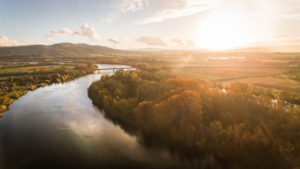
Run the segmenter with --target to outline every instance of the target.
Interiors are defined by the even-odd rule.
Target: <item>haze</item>
[[[300,0],[294,0],[178,0],[96,0],[25,0],[0,0],[0,46],[28,45],[33,44],[50,44],[63,42],[84,43],[95,45],[102,45],[122,49],[160,48],[173,49],[202,49],[219,50],[241,48],[260,48],[278,51],[292,52],[299,51],[300,33]]]
[[[196,169],[300,169],[300,0],[0,0],[0,169]]]

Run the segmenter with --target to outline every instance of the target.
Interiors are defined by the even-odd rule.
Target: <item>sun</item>
[[[197,30],[197,36],[196,43],[199,48],[203,48],[215,50],[223,50],[236,48],[244,46],[247,42],[247,38],[245,22],[239,14],[227,12],[218,13],[214,13],[207,17],[201,24]]]

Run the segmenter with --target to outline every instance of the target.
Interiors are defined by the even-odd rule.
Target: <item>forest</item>
[[[212,157],[214,167],[220,165],[224,168],[238,169],[242,168],[249,169],[294,169],[300,167],[300,113],[296,106],[280,99],[275,101],[263,92],[256,92],[249,84],[241,82],[234,82],[229,85],[226,92],[211,82],[200,78],[188,78],[178,77],[162,71],[150,69],[131,71],[118,71],[113,76],[103,75],[101,79],[90,86],[88,93],[94,104],[105,111],[105,116],[128,131],[138,136],[145,145],[153,147],[165,147],[174,152],[192,158],[203,158],[208,156]]]

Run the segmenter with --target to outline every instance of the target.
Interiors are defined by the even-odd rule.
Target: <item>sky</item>
[[[122,49],[158,48],[177,49],[208,49],[217,50],[254,47],[270,47],[291,51],[300,49],[300,0],[0,0],[0,46],[10,46],[40,44],[50,45],[56,43],[68,42],[75,43],[85,43],[93,45],[100,45]]]

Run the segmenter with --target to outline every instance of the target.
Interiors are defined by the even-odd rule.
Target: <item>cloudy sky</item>
[[[82,43],[86,43],[94,45],[103,45],[123,49],[151,48],[204,49],[226,49],[242,47],[267,47],[271,46],[286,49],[294,49],[300,45],[300,0],[0,0],[0,46],[26,45],[33,44],[50,44],[63,42]]]

